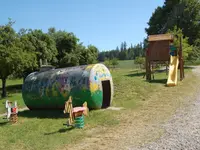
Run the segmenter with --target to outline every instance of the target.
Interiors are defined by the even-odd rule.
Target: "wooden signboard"
[[[160,41],[166,40],[170,41],[168,40],[173,40],[173,35],[169,34],[160,34],[158,35],[150,35],[148,38],[148,40],[149,42],[154,41]]]

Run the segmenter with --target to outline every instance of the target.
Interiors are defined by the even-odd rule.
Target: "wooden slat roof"
[[[157,41],[168,40],[173,40],[173,35],[169,34],[160,34],[156,35],[149,35],[148,40],[149,42],[153,41]]]

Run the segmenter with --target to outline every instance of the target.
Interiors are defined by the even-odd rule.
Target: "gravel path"
[[[136,149],[140,150],[160,150],[164,149],[171,150],[200,150],[200,92],[197,96],[196,101],[195,101],[189,106],[177,111],[177,112],[172,118],[172,119],[162,126],[164,128],[165,132],[165,133],[161,138],[154,142],[147,145],[144,145],[138,148]],[[195,67],[197,68],[193,70],[196,74],[200,76],[200,67]],[[129,148],[131,149],[135,149],[137,148]]]
[[[200,97],[193,105],[188,108],[182,109],[179,113],[174,116],[172,120],[170,120],[167,124],[163,125],[163,129],[164,128],[166,133],[158,140],[148,145],[139,148],[137,149],[148,150],[158,150],[162,149],[181,150],[185,149],[190,150],[200,150]]]

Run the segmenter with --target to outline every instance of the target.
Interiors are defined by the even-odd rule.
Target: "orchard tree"
[[[135,61],[134,62],[134,63],[139,65],[139,66],[141,70],[143,65],[144,67],[145,62],[145,57],[136,57]]]
[[[25,49],[24,48],[23,50],[24,46],[22,42],[21,43],[19,37],[12,27],[13,23],[10,19],[9,22],[9,23],[5,25],[0,26],[0,78],[2,81],[2,97],[6,97],[7,96],[6,89],[6,81],[9,75],[19,72],[21,72],[26,68],[30,67],[34,67],[36,64],[36,58],[35,54],[30,52]]]
[[[111,61],[108,59],[107,58],[104,62],[104,65],[109,68],[110,68],[111,64]]]
[[[39,65],[39,61],[42,60],[42,61],[47,60],[49,62],[56,62],[57,60],[56,56],[58,53],[57,49],[56,48],[56,44],[53,38],[48,34],[42,32],[42,30],[29,30],[27,34],[23,35],[22,37],[22,39],[24,35],[26,39],[27,38],[32,45],[31,46],[34,50],[37,56],[37,60]]]
[[[112,66],[115,68],[119,63],[117,58],[113,58],[111,61]]]
[[[56,57],[58,61],[57,66],[60,67],[65,67],[69,66],[76,65],[78,64],[78,60],[76,58],[76,52],[77,44],[79,40],[73,33],[69,33],[65,31],[60,31],[62,30],[56,31],[56,29],[54,28],[49,28],[49,30],[48,34],[54,39],[58,54],[57,53]],[[71,62],[72,61],[74,62]]]
[[[82,65],[90,64],[95,63],[97,62],[98,54],[98,50],[95,46],[91,45],[90,45],[87,47],[86,47],[81,44],[80,43],[77,49],[77,54],[78,54],[77,58],[79,58],[79,64]]]
[[[93,45],[89,45],[87,48],[87,64],[97,63],[95,62],[97,62],[98,52],[98,48]]]

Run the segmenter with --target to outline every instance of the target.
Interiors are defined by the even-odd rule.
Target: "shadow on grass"
[[[11,92],[20,91],[22,90],[22,84],[18,84],[14,85],[7,85],[6,88],[7,92]],[[1,88],[0,88],[1,91],[3,89]]]
[[[196,67],[190,66],[184,66],[184,69],[189,70],[194,69]]]
[[[8,85],[6,86],[7,97],[11,97],[12,94],[14,93],[20,93],[22,91],[22,84],[16,84],[16,85]],[[2,88],[0,88],[0,95],[2,91]],[[2,99],[1,97],[0,99]],[[10,95],[11,94],[11,95]]]
[[[134,73],[126,75],[124,76],[133,77],[140,77],[145,75],[145,72],[137,72],[139,73]]]
[[[148,81],[146,81],[150,83],[161,84],[165,84],[166,86],[167,80],[168,79],[153,79],[155,80]]]
[[[133,77],[142,77],[140,76],[144,77],[146,73],[145,71],[140,72],[142,71],[131,71],[131,74],[128,74],[124,76]],[[161,73],[166,72],[166,69],[158,69],[160,70],[155,70],[155,73],[153,74],[157,74]]]
[[[165,84],[166,86],[167,80],[168,79],[153,79],[150,81],[145,80],[145,82],[153,83],[158,84]],[[133,77],[141,77],[145,78],[145,72],[137,72],[139,73],[135,72],[137,73],[128,74],[124,76]],[[159,74],[167,71],[164,69],[162,70],[156,70],[154,75]]]
[[[10,122],[0,122],[0,126],[3,126],[8,124]]]
[[[158,70],[155,70],[155,73],[161,73],[166,72],[166,69],[162,69]]]
[[[66,118],[68,117],[68,114],[64,114],[62,110],[26,110],[21,112],[20,113],[19,111],[18,116],[22,117],[31,118],[42,118],[40,119],[45,118],[49,118],[53,119]]]
[[[64,133],[72,130],[73,129],[75,128],[73,127],[68,127],[70,128],[67,128],[63,129],[65,128],[60,129],[57,131],[48,133],[44,133],[44,135],[52,135],[58,133]]]

